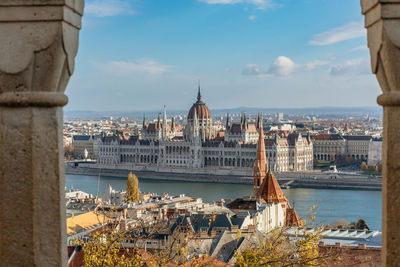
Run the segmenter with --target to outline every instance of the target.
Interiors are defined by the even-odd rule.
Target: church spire
[[[259,130],[259,137],[257,145],[256,161],[255,162],[253,174],[254,182],[254,193],[256,198],[260,200],[260,187],[265,179],[266,173],[266,154],[265,147],[264,134],[262,128],[262,124]]]
[[[145,128],[146,128],[147,124],[146,126],[146,122],[145,113],[143,116],[143,123],[142,127]]]
[[[244,129],[247,129],[248,127],[246,115],[245,111],[244,113],[243,126]]]
[[[200,101],[201,101],[201,94],[200,85],[200,81],[199,79],[198,86],[198,91],[197,100]]]
[[[226,122],[226,129],[228,130],[230,127],[230,122],[229,113],[227,113]]]
[[[157,125],[156,129],[157,128],[161,128],[160,117],[160,111],[158,114]]]
[[[172,130],[175,130],[175,118],[173,115],[171,125]]]

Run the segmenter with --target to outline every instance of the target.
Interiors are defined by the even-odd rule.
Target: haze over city
[[[234,108],[243,106],[265,108],[343,106],[376,106],[375,100],[380,91],[377,81],[370,73],[369,56],[366,43],[366,35],[358,0],[323,1],[319,0],[297,1],[291,0],[200,0],[149,1],[91,0],[86,2],[75,74],[72,78],[66,92],[70,100],[64,110],[121,111],[160,110],[165,103],[168,109],[187,110],[195,98],[198,79],[201,83],[203,96],[210,109]]]

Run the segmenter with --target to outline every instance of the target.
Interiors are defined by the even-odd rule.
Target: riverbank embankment
[[[285,173],[277,173],[275,174],[282,188],[304,188],[327,189],[371,190],[381,190],[382,182],[381,177],[372,177],[364,175],[349,174],[343,173],[326,173],[304,172],[289,172]],[[134,171],[139,179],[146,179],[168,181],[198,182],[211,183],[253,184],[253,177],[242,175],[219,175],[165,172],[145,171]],[[70,174],[117,177],[127,177],[131,170],[123,169],[112,169],[84,167],[78,166],[76,167],[66,166],[66,173]]]

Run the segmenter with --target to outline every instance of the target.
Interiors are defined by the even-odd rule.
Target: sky
[[[75,70],[66,91],[70,101],[65,110],[124,111],[160,110],[164,104],[169,109],[189,109],[195,100],[199,81],[201,85],[203,100],[212,109],[220,109],[240,107],[284,108],[352,106],[375,106],[380,90],[375,76],[371,74],[369,55],[359,0],[86,0],[85,12]]]

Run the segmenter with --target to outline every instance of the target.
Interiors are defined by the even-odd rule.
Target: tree
[[[65,145],[64,148],[64,156],[69,159],[70,159],[74,152],[74,147],[71,145]]]
[[[375,167],[376,168],[376,172],[382,172],[382,164],[381,163],[377,163]]]
[[[130,172],[128,176],[127,185],[127,189],[126,198],[127,202],[138,202],[139,200],[140,190],[138,184],[138,179],[136,175],[131,172]]]
[[[368,167],[366,163],[364,162],[362,162],[360,166],[360,169],[363,171],[367,171],[368,169]]]
[[[276,229],[267,234],[264,242],[257,244],[251,244],[241,251],[237,250],[235,254],[236,261],[234,265],[239,267],[258,266],[317,266],[320,264],[324,263],[326,255],[319,255],[319,242],[321,238],[320,234],[323,230],[323,226],[319,228],[314,228],[314,233],[308,232],[304,229],[299,229],[299,234],[302,232],[302,237],[294,240],[290,239],[286,234],[286,228]]]

